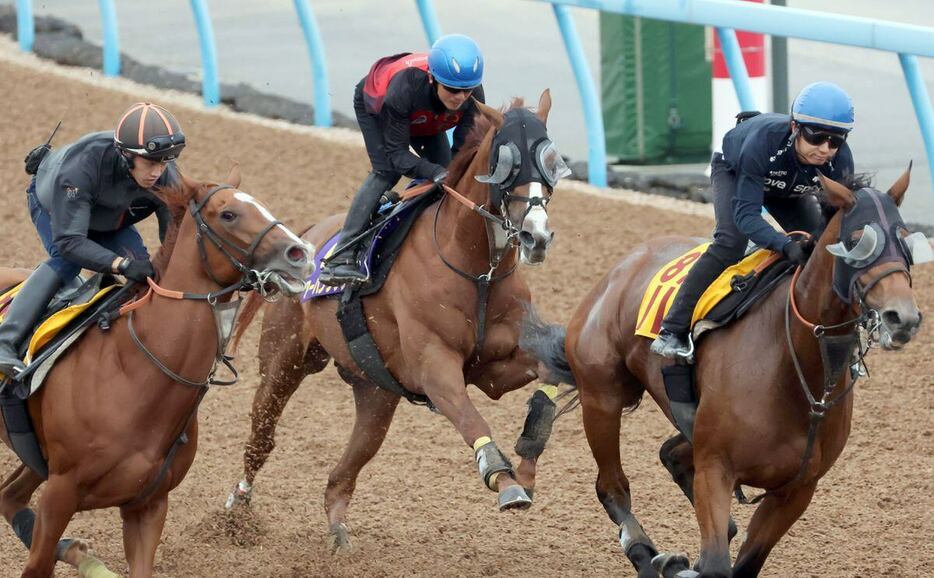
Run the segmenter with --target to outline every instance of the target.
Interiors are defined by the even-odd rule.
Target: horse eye
[[[232,222],[236,220],[238,216],[234,212],[227,210],[221,212],[220,217],[222,221],[228,222]]]

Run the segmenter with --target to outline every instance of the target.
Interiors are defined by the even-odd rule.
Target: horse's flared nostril
[[[897,327],[901,325],[901,317],[898,311],[892,310],[887,310],[882,313],[882,319],[888,326],[893,327]]]
[[[527,231],[521,231],[518,236],[520,243],[524,246],[528,248],[533,248],[535,245],[535,239],[532,233]]]
[[[301,245],[294,244],[286,249],[285,256],[289,263],[293,265],[303,265],[307,263],[309,258],[309,254],[307,249]]]

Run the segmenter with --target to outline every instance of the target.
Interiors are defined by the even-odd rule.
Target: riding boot
[[[694,264],[681,285],[674,301],[662,324],[662,329],[650,347],[651,351],[670,359],[681,359],[693,363],[694,346],[689,336],[693,314],[698,301],[709,286],[723,271],[726,267],[722,262],[706,251]]]
[[[25,369],[20,352],[25,340],[44,313],[49,303],[62,284],[59,275],[47,264],[41,264],[30,276],[13,300],[0,326],[0,373],[13,379]]]
[[[340,236],[341,252],[332,254],[322,266],[319,279],[322,284],[329,286],[337,286],[347,283],[361,283],[367,281],[367,276],[359,269],[357,257],[361,251],[359,241],[352,242],[354,238],[361,234],[368,225],[374,212],[378,206],[382,195],[392,185],[387,177],[377,173],[371,173],[356,194],[346,216]]]

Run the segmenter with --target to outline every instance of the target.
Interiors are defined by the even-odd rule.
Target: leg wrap
[[[475,456],[478,466],[479,472],[486,486],[491,490],[496,491],[496,479],[498,474],[505,473],[513,477],[513,469],[511,463],[498,449],[495,444],[489,437],[483,436],[474,442]]]
[[[552,391],[556,394],[558,389],[554,386],[547,385],[534,392],[528,403],[528,413],[524,424],[524,428],[515,446],[516,453],[524,459],[537,459],[543,452],[551,434],[556,412],[556,405],[553,400],[553,395],[549,395]]]
[[[14,532],[27,549],[31,548],[33,532],[36,516],[33,510],[25,508],[16,513],[11,521],[11,525]]]

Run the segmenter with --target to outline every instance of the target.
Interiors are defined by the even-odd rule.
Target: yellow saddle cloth
[[[696,260],[704,253],[710,244],[709,241],[694,248],[663,266],[651,280],[643,296],[639,311],[635,334],[653,339],[657,336],[664,318],[670,308],[678,289]],[[775,252],[767,249],[758,249],[736,264],[729,267],[708,287],[699,300],[692,317],[692,326],[707,315],[719,302],[733,291],[731,283],[734,276],[744,276],[755,270],[761,270],[774,261]]]
[[[36,352],[47,344],[63,329],[68,326],[70,322],[118,285],[111,285],[97,292],[91,299],[86,302],[66,307],[57,312],[41,323],[34,333],[30,341],[24,363],[29,364]],[[20,290],[23,284],[19,284],[0,296],[0,322],[2,322],[10,302]]]

